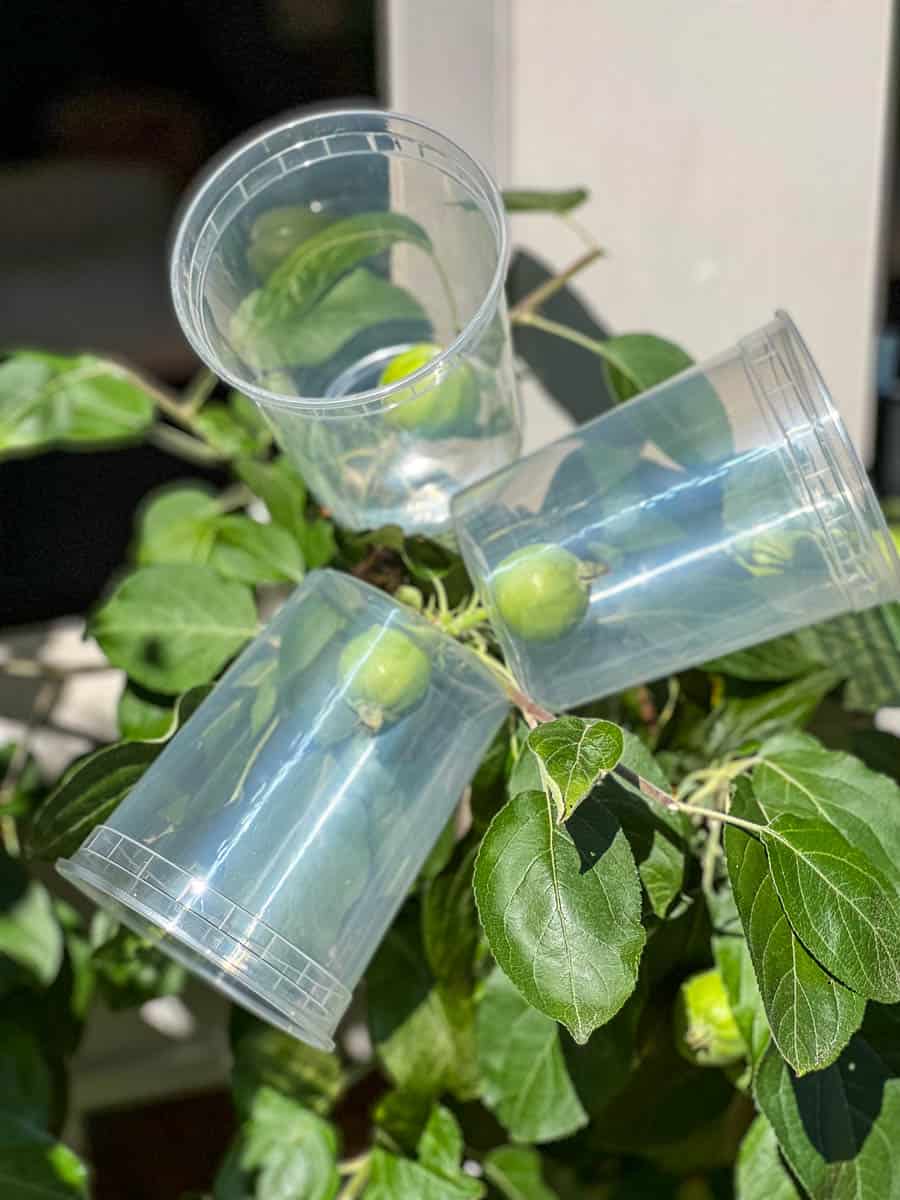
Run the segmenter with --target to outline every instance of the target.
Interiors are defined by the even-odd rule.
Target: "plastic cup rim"
[[[226,149],[202,172],[188,193],[175,220],[169,263],[170,292],[178,321],[194,352],[218,377],[263,405],[288,411],[342,412],[375,406],[382,410],[391,407],[390,400],[436,374],[447,374],[490,319],[502,297],[510,254],[509,232],[500,188],[482,163],[450,137],[425,121],[394,110],[362,106],[320,111],[260,125]],[[267,389],[227,368],[200,334],[191,303],[178,278],[186,237],[199,207],[221,176],[262,140],[314,121],[365,116],[398,121],[439,136],[473,171],[474,176],[484,185],[483,195],[496,220],[498,237],[496,269],[480,305],[454,340],[424,366],[396,383],[339,397],[287,396]]]
[[[194,975],[198,975],[197,967],[186,960],[185,950],[210,967],[223,966],[223,962],[181,928],[166,931],[154,911],[143,902],[76,860],[76,856],[56,860],[56,871],[101,907],[105,900],[114,902],[124,912],[115,914],[142,937],[143,933],[136,925],[142,920],[153,928],[164,931],[174,945],[174,951],[164,950],[168,957],[173,958]],[[285,1032],[330,1053],[334,1048],[333,1029],[319,1029],[296,1018],[269,998],[243,973],[225,972],[222,979],[214,982],[207,980],[208,985],[224,992],[234,1001],[268,1023],[276,1025]]]
[[[781,326],[798,354],[801,368],[808,376],[809,386],[802,390],[813,409],[807,416],[808,424],[815,429],[826,422],[830,432],[818,429],[820,445],[835,439],[843,454],[848,470],[842,470],[839,463],[829,463],[836,483],[840,486],[843,502],[869,547],[870,557],[882,568],[879,573],[885,585],[893,579],[895,599],[900,595],[900,561],[883,511],[844,421],[832,398],[831,393],[807,344],[795,322],[787,310],[777,308],[773,323]],[[862,511],[859,502],[861,496],[867,501],[866,512]],[[847,596],[853,609],[857,609],[853,594]],[[821,517],[818,504],[810,497],[814,509]],[[783,437],[789,446],[791,439],[785,430]],[[823,530],[831,546],[831,537],[823,525]],[[803,381],[797,380],[796,386],[799,393]]]

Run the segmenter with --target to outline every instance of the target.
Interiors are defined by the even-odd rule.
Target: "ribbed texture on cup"
[[[145,922],[160,929],[167,939],[164,951],[197,971],[197,955],[208,962],[211,981],[246,1007],[300,1039],[324,1049],[333,1048],[332,1035],[351,998],[349,990],[322,967],[252,914],[197,878],[136,841],[103,824],[95,829],[72,858],[58,862],[57,869],[72,883],[99,901],[108,897],[117,902],[117,914],[146,936]],[[142,919],[129,923],[128,910]],[[179,943],[194,954],[179,953]]]
[[[821,546],[833,579],[845,597],[847,609],[859,610],[900,598],[900,564],[877,498],[824,382],[800,334],[787,314],[779,312],[774,321],[740,342],[740,350],[757,397],[770,422],[782,437],[794,469],[794,483],[802,503],[816,514],[820,522]]]
[[[428,390],[453,370],[479,340],[502,302],[509,257],[509,241],[502,195],[488,172],[448,137],[424,123],[396,112],[361,109],[318,113],[261,127],[213,162],[192,189],[177,221],[170,263],[170,286],[177,319],[197,355],[213,372],[264,405],[329,417],[375,413],[394,404],[398,393],[413,390],[424,382]],[[497,242],[497,263],[490,286],[481,303],[452,344],[426,366],[390,387],[334,397],[282,396],[236,370],[233,362],[223,361],[208,330],[203,301],[207,271],[224,232],[254,196],[285,175],[337,157],[380,153],[427,163],[462,185],[490,223]]]

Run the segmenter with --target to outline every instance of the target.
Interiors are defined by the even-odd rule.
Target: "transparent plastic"
[[[454,502],[455,528],[465,560],[488,604],[508,661],[524,690],[551,709],[568,708],[848,611],[864,609],[900,596],[900,566],[875,495],[806,346],[787,314],[782,314],[720,357],[671,379],[458,495]]]
[[[451,494],[517,457],[521,438],[503,286],[509,256],[503,200],[491,177],[458,146],[428,126],[394,113],[360,110],[308,115],[263,128],[219,161],[197,185],[179,221],[171,262],[171,283],[178,320],[197,353],[214,372],[256,400],[286,451],[322,502],[342,525],[359,530],[395,522],[407,529],[439,533],[448,526]],[[402,379],[390,364],[411,350]]]
[[[58,870],[99,903],[241,1004],[313,1045],[328,1048],[351,992],[449,817],[509,707],[502,688],[476,657],[416,614],[349,576],[323,571],[311,573],[262,634],[245,651],[110,818]]]

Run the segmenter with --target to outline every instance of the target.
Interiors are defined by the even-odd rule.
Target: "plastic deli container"
[[[214,372],[257,401],[289,457],[340,524],[357,530],[395,522],[408,530],[440,532],[449,524],[449,501],[454,492],[517,457],[521,439],[503,287],[509,256],[502,196],[487,173],[454,143],[425,124],[389,112],[358,110],[307,115],[262,128],[219,160],[194,189],[179,221],[171,262],[171,283],[178,320],[198,355]]]
[[[455,529],[468,566],[490,608],[505,654],[522,687],[538,701],[554,709],[571,707],[851,610],[865,609],[900,596],[900,565],[875,495],[809,351],[789,317],[783,313],[729,351],[642,394],[564,438],[464,491],[454,501]]]
[[[312,572],[271,623],[244,652],[118,808],[59,869],[64,876],[136,931],[246,1007],[311,1044],[327,1049],[353,989],[509,708],[504,691],[474,655],[408,609],[346,574]]]

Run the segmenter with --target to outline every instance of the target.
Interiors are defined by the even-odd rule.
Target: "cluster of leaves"
[[[624,1200],[628,1198],[878,1200],[900,1196],[900,798],[896,743],[841,707],[836,696],[846,676],[798,639],[783,639],[535,726],[510,718],[472,779],[465,820],[439,842],[368,970],[362,1011],[372,1046],[368,1058],[316,1051],[234,1009],[232,1092],[241,1127],[211,1189],[214,1200],[475,1200]],[[0,1176],[5,1194],[55,1198],[88,1196],[88,1171],[58,1140],[65,1106],[65,1071],[94,994],[120,1007],[180,989],[183,973],[141,940],[98,915],[89,926],[45,888],[39,864],[70,853],[112,812],[264,620],[279,596],[312,569],[332,563],[408,600],[438,595],[453,611],[467,612],[472,589],[460,560],[445,548],[392,527],[354,536],[333,527],[241,395],[217,399],[207,383],[175,401],[116,365],[24,353],[0,365],[0,448],[18,453],[52,444],[120,443],[165,427],[167,444],[227,466],[234,480],[221,494],[189,482],[149,498],[137,522],[131,565],[90,619],[90,632],[127,678],[119,707],[120,741],[77,761],[47,794],[28,761],[9,749],[0,863]],[[710,967],[719,971],[738,1036],[739,1053],[724,1066],[679,1041],[674,1015],[683,982]],[[688,359],[671,343],[636,333],[607,341],[601,359],[622,399],[679,371]],[[575,191],[555,195],[509,194],[511,209],[568,212],[584,198]]]

